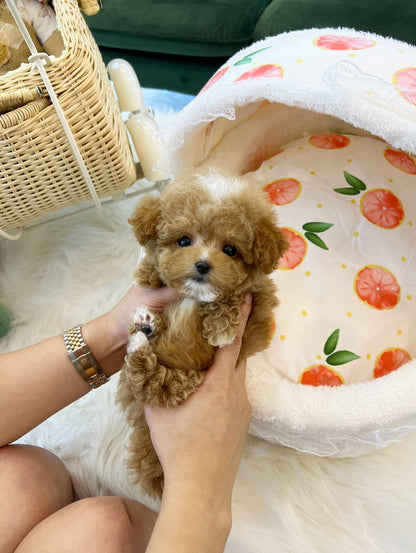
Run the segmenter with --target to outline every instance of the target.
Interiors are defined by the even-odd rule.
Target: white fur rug
[[[415,473],[416,437],[373,453],[353,459],[325,459],[304,454],[249,436],[235,488],[234,501],[234,524],[227,548],[229,553],[375,553],[414,553],[416,541],[416,477]],[[111,307],[128,289],[137,256],[136,244],[126,220],[137,200],[133,198],[100,211],[94,209],[26,230],[19,242],[0,242],[2,300],[12,309],[15,317],[13,331],[0,341],[1,352],[18,348],[63,331],[76,323],[86,321]],[[123,466],[127,431],[123,418],[114,403],[115,377],[111,382],[60,412],[31,433],[25,440],[47,447],[62,457],[71,470],[79,496],[95,494],[122,494],[141,499],[140,491],[130,485]]]
[[[311,456],[249,436],[236,482],[233,505],[233,528],[226,549],[227,553],[413,553],[416,547],[416,436],[371,454],[351,459],[330,459]],[[0,341],[0,352],[16,349],[61,332],[79,322],[84,322],[110,308],[129,288],[138,253],[136,243],[127,221],[137,199],[131,198],[100,211],[92,209],[25,230],[21,239],[15,242],[0,241],[0,299],[15,313],[13,330]],[[128,429],[113,399],[118,378],[112,378],[111,382],[58,413],[24,438],[25,442],[44,446],[61,456],[72,473],[78,495],[120,494],[143,500],[139,489],[130,485],[124,466]]]

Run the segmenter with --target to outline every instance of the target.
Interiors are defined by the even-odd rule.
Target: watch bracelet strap
[[[80,324],[63,333],[63,337],[69,358],[77,371],[82,377],[92,388],[96,388],[109,381],[109,378],[105,375],[96,359],[94,357],[90,349],[84,340],[81,331],[82,325]]]

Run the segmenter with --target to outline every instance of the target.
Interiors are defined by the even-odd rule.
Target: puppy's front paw
[[[217,335],[212,336],[211,340],[208,341],[214,346],[219,347],[221,347],[220,348],[232,343],[235,337],[235,333],[233,332],[225,333],[224,331],[224,333]]]
[[[217,306],[211,307],[207,314],[203,317],[202,326],[202,334],[209,344],[215,347],[223,347],[232,343],[236,335],[238,329],[240,318],[240,307],[239,303],[235,303],[235,305],[225,305],[217,304]]]
[[[127,354],[130,355],[136,352],[147,344],[148,344],[148,340],[146,336],[143,332],[137,332],[135,333],[130,335],[129,340],[127,347]]]
[[[139,307],[134,313],[129,327],[130,341],[132,341],[132,337],[138,336],[137,341],[136,339],[137,344],[143,343],[143,337],[147,342],[147,339],[153,339],[156,335],[159,321],[159,317],[155,314],[150,312],[146,307]]]
[[[218,347],[223,347],[227,345],[232,343],[236,335],[237,327],[222,324],[223,329],[219,330],[219,324],[207,324],[209,320],[205,320],[203,326],[203,336],[211,346]]]

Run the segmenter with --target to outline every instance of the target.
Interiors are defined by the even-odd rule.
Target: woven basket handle
[[[90,16],[94,15],[98,13],[102,6],[102,2],[99,0],[78,0],[79,5],[81,10],[82,10],[85,15]]]
[[[0,115],[15,109],[36,99],[42,96],[41,88],[37,87],[31,88],[23,88],[18,91],[0,93]]]

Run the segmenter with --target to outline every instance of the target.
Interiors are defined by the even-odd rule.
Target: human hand
[[[204,496],[215,501],[216,508],[230,509],[231,495],[246,438],[251,417],[251,407],[248,400],[245,385],[246,361],[241,361],[236,365],[240,350],[242,337],[251,308],[251,295],[241,307],[241,320],[237,335],[233,343],[217,350],[213,363],[199,389],[182,404],[174,408],[146,406],[145,410],[153,444],[158,455],[164,471],[164,493],[183,494],[183,490],[192,491],[195,496]]]
[[[122,299],[111,309],[107,315],[111,321],[111,329],[118,337],[122,341],[127,344],[128,338],[128,327],[131,315],[139,305],[143,305],[154,311],[161,311],[169,304],[177,299],[177,293],[173,288],[164,287],[153,289],[146,289],[133,285]]]
[[[94,320],[87,323],[83,326],[83,337],[108,377],[120,370],[124,362],[128,340],[128,329],[131,316],[139,305],[143,305],[154,311],[160,311],[178,298],[175,290],[165,287],[154,289],[145,289],[133,285],[122,299],[108,312]]]

